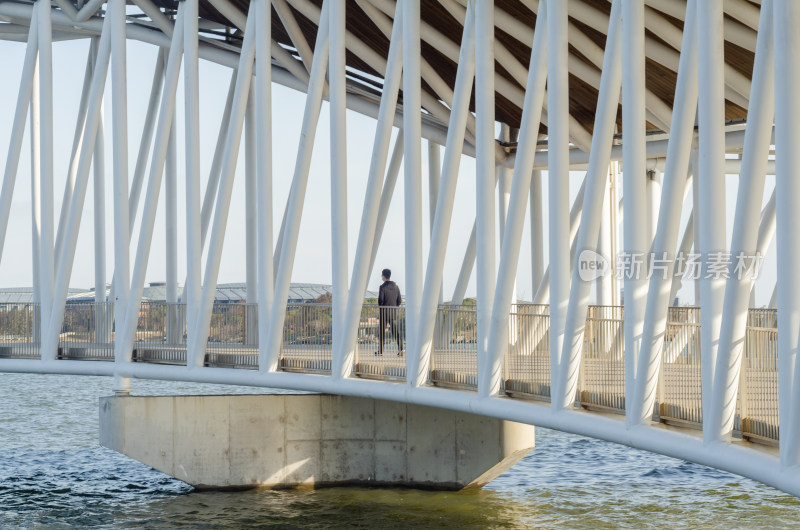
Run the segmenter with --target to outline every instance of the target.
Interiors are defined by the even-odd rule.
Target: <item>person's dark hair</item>
[[[387,280],[391,278],[391,270],[387,268],[382,270],[382,276],[386,278]]]

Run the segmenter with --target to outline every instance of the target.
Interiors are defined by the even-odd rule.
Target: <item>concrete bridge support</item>
[[[373,486],[401,486],[452,490],[482,486],[506,471],[534,448],[534,426],[430,407],[365,398],[315,394],[310,395],[232,395],[210,396],[106,397],[100,399],[100,444],[199,488],[298,487],[309,488],[346,485]]]

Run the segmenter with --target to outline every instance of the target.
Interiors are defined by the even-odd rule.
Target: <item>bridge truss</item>
[[[356,395],[445,407],[587,435],[728,470],[800,496],[800,363],[796,362],[800,325],[800,244],[793,231],[800,222],[800,104],[797,100],[800,6],[791,0],[595,0],[483,1],[181,0],[87,0],[0,1],[0,38],[28,40],[0,197],[0,253],[3,249],[26,122],[30,113],[32,155],[34,304],[3,308],[27,314],[27,332],[1,329],[0,372],[114,375],[116,392],[130,392],[130,377],[238,384]],[[325,98],[330,101],[332,304],[286,308],[317,125]],[[406,305],[402,308],[406,355],[398,362],[372,359],[368,331],[378,311],[363,299],[403,159]],[[96,303],[82,310],[66,302],[93,159],[95,163],[96,286],[106,285],[102,191],[102,98],[112,94],[114,275],[110,300],[98,289]],[[54,219],[53,42],[78,38],[92,39],[60,219]],[[237,317],[213,302],[241,139],[246,148],[248,303]],[[186,167],[186,284],[181,296],[177,289],[177,251],[167,254],[167,299],[160,313],[142,297],[162,184],[170,226],[178,227],[175,164],[181,147]],[[283,213],[272,211],[272,82],[307,93],[289,200]],[[348,268],[346,108],[375,118],[376,130],[355,255],[364,257]],[[461,155],[476,157],[476,219],[461,277],[450,304],[439,304]],[[200,58],[228,66],[233,73],[215,156],[201,202],[198,63]],[[132,39],[160,47],[141,144],[132,175],[129,170],[126,45]],[[708,275],[712,255],[763,255],[775,236],[778,258],[775,310],[750,310],[753,277]],[[584,251],[616,255],[616,216],[624,212],[621,254],[662,257],[666,275],[623,274],[624,300],[608,276],[597,279],[597,306],[590,306],[592,283],[581,276]],[[680,255],[693,247],[702,257],[698,308],[669,307],[680,282],[674,278]],[[517,304],[513,297],[527,208],[531,213],[532,280],[538,288],[532,304]],[[432,225],[427,260],[423,261],[422,190],[422,139],[429,140]],[[726,240],[725,173],[740,174],[732,237]],[[182,67],[186,142],[178,146],[175,113]],[[461,306],[474,261],[477,265],[477,306]],[[569,170],[585,171],[584,183],[572,208],[569,203]],[[683,201],[693,191],[693,220],[679,242]],[[776,173],[776,189],[762,211],[766,174]],[[315,327],[315,337],[292,334],[290,320]],[[547,219],[542,219],[542,170],[547,170]],[[222,313],[244,327],[234,333],[219,324]],[[140,200],[143,204],[138,241],[130,241]],[[621,161],[622,200],[617,209],[615,186]],[[391,132],[401,129],[390,160]],[[494,240],[498,212],[503,237]],[[76,333],[74,320],[92,322]],[[548,228],[548,249],[543,249],[543,225]],[[495,211],[495,186],[503,191]],[[177,250],[175,229],[167,234]]]

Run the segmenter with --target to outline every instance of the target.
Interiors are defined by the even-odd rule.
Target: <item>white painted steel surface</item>
[[[0,2],[0,23],[28,29],[0,194],[0,257],[11,259],[5,244],[26,121],[30,116],[33,286],[32,303],[0,305],[0,371],[114,376],[114,390],[129,392],[131,377],[226,383],[335,393],[438,406],[582,434],[730,470],[800,496],[800,363],[796,362],[800,320],[800,251],[796,239],[800,185],[798,149],[800,106],[796,100],[799,8],[792,0],[754,2],[613,0],[606,11],[581,0],[520,3],[533,27],[493,0],[438,0],[461,34],[455,37],[424,18],[430,6],[416,0],[313,3],[307,0],[256,0],[245,14],[229,0],[209,0],[242,38],[233,45],[209,30],[198,0],[181,1],[175,13],[145,1],[86,1]],[[320,112],[325,98],[330,99],[333,304],[287,304]],[[686,253],[767,253],[774,234],[777,250],[777,309],[752,309],[753,280],[693,278],[698,307],[671,307],[681,281],[672,275]],[[246,136],[247,303],[219,303],[214,300],[242,136]],[[405,306],[381,309],[364,298],[403,163]],[[289,199],[280,214],[273,209],[272,82],[307,92]],[[347,109],[377,119],[352,272],[348,239]],[[200,174],[200,59],[230,67],[232,79],[207,180]],[[448,250],[464,250],[449,241],[455,212],[468,206],[455,202],[463,156],[477,157],[475,221],[450,304],[440,302]],[[96,292],[93,303],[76,302],[67,296],[92,162],[95,163]],[[666,277],[582,278],[583,252],[598,249],[666,256]],[[53,81],[54,35],[93,40],[80,101],[61,101]],[[165,167],[168,232],[166,301],[142,301]],[[128,40],[160,47],[146,109],[133,109],[126,91]],[[62,203],[54,199],[54,117],[63,103],[78,107]],[[571,75],[599,94],[590,131],[571,112]],[[678,75],[670,105],[646,85],[651,62]],[[364,15],[389,42],[385,57],[347,25],[355,12]],[[181,296],[177,287],[177,211],[185,205],[187,281]],[[111,95],[112,173],[102,172],[102,101]],[[112,208],[114,244],[110,298],[105,300],[105,209]],[[144,125],[129,183],[128,118],[130,112],[143,112]],[[423,236],[423,137],[429,144],[430,243]],[[740,174],[731,241],[726,234],[726,171]],[[752,77],[725,62],[726,42],[756,56]],[[522,110],[519,132],[496,122],[505,101]],[[533,304],[514,303],[517,276],[531,277]],[[514,171],[501,182],[499,261],[494,203],[498,169]],[[432,46],[456,66],[449,75],[421,54]],[[520,265],[522,234],[530,218],[530,271]],[[176,194],[176,160],[186,160],[185,199]],[[619,304],[618,283],[624,283],[624,307],[590,305],[595,281],[600,301]],[[648,195],[648,172],[663,171],[663,192]],[[368,84],[347,59],[355,54],[372,70]],[[609,36],[603,48],[587,36],[577,22]],[[315,43],[308,42],[297,13],[318,27]],[[690,175],[694,194],[688,223],[682,222]],[[272,23],[282,24],[294,49],[271,34]],[[465,297],[473,269],[477,271],[478,300]],[[184,142],[175,127],[178,103],[184,104]],[[570,209],[570,178],[584,180]],[[129,245],[135,226],[140,226],[132,270]],[[618,161],[622,161],[622,207],[618,207]],[[764,195],[774,171],[777,183],[768,202]],[[112,189],[113,204],[104,204],[102,187]],[[726,108],[747,118],[726,122]],[[392,126],[401,127],[390,158]],[[548,201],[542,200],[544,169],[547,173]],[[273,242],[275,215],[284,216]],[[176,94],[183,66],[183,98]],[[667,18],[685,21],[684,31]]]

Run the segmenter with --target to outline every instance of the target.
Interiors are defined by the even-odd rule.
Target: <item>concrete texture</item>
[[[430,407],[363,398],[328,395],[229,395],[225,396],[201,396],[105,397],[100,399],[100,444],[199,488],[296,487],[319,487],[340,485],[401,486],[437,489],[458,489],[483,486],[516,463],[534,448],[534,426]]]

